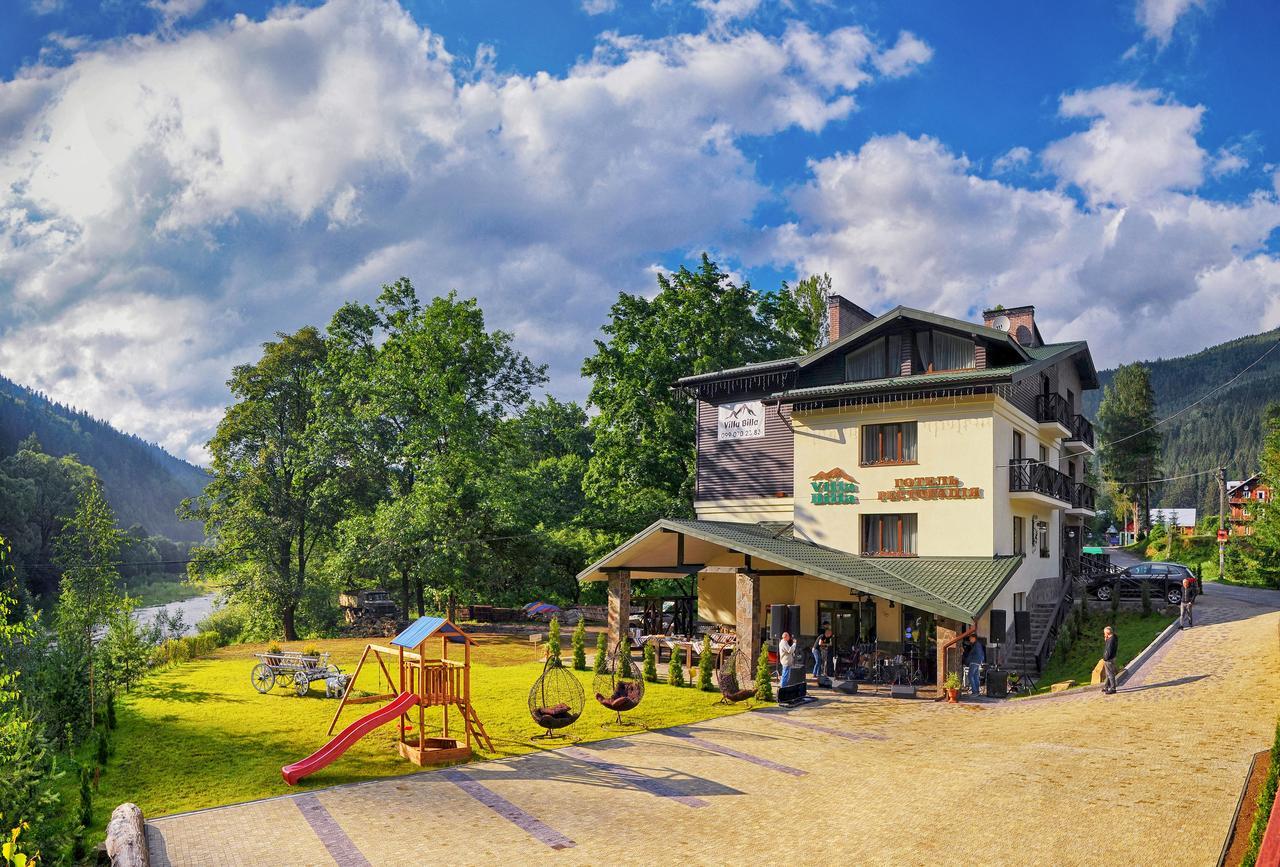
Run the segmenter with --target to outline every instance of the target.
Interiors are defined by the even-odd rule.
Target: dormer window
[[[934,330],[932,334],[932,372],[974,369],[976,365],[974,342],[970,339]]]
[[[900,367],[901,339],[899,335],[891,335],[873,341],[862,347],[849,353],[846,357],[846,380],[851,382],[878,379],[899,375]]]

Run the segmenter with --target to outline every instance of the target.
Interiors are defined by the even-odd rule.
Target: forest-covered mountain
[[[165,452],[162,448],[133,435],[125,434],[85,413],[49,400],[43,395],[0,376],[0,459],[12,455],[25,438],[34,433],[45,453],[56,456],[75,454],[80,461],[94,468],[103,482],[106,495],[122,527],[140,524],[150,532],[177,541],[200,541],[204,533],[197,523],[180,521],[174,512],[182,499],[201,493],[208,479],[204,471]]]
[[[1175,476],[1226,465],[1229,479],[1241,479],[1257,471],[1262,437],[1261,416],[1268,402],[1280,401],[1280,350],[1275,351],[1229,386],[1160,428],[1164,435],[1163,476]],[[1266,333],[1236,339],[1187,356],[1146,362],[1157,402],[1157,412],[1162,418],[1176,412],[1231,379],[1280,340],[1280,328]],[[1163,508],[1196,507],[1204,514],[1218,512],[1218,490],[1212,474],[1165,483],[1153,504]],[[1099,390],[1085,393],[1085,415],[1095,420],[1103,392]],[[1110,384],[1114,370],[1099,371],[1101,385]]]

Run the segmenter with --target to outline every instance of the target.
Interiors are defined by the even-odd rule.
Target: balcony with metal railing
[[[1095,450],[1095,435],[1092,423],[1082,415],[1076,414],[1071,417],[1070,434],[1064,438],[1064,447],[1067,451],[1076,453]]]
[[[1009,485],[1010,495],[1015,498],[1038,500],[1060,508],[1073,503],[1073,482],[1068,476],[1055,468],[1034,459],[1025,458],[1012,460],[1009,467]]]

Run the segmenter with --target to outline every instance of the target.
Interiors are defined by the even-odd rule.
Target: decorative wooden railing
[[[1043,423],[1057,422],[1070,431],[1072,424],[1072,412],[1065,399],[1061,394],[1052,393],[1036,395],[1036,421]]]
[[[1077,414],[1072,417],[1069,427],[1072,433],[1065,440],[1070,441],[1082,442],[1091,448],[1095,447],[1095,435],[1092,423],[1082,415]]]
[[[1068,503],[1072,503],[1072,481],[1066,474],[1048,465],[1036,460],[1028,458],[1010,461],[1009,492],[1031,492],[1043,494]]]

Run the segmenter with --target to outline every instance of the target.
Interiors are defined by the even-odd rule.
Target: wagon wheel
[[[286,688],[294,684],[294,672],[287,669],[277,669],[274,671],[276,684]]]
[[[264,694],[270,691],[275,686],[275,676],[271,667],[263,663],[256,664],[251,673],[251,679],[254,687],[259,693]]]
[[[309,690],[310,682],[304,673],[299,672],[294,675],[294,687],[297,695],[300,697],[306,696]]]

